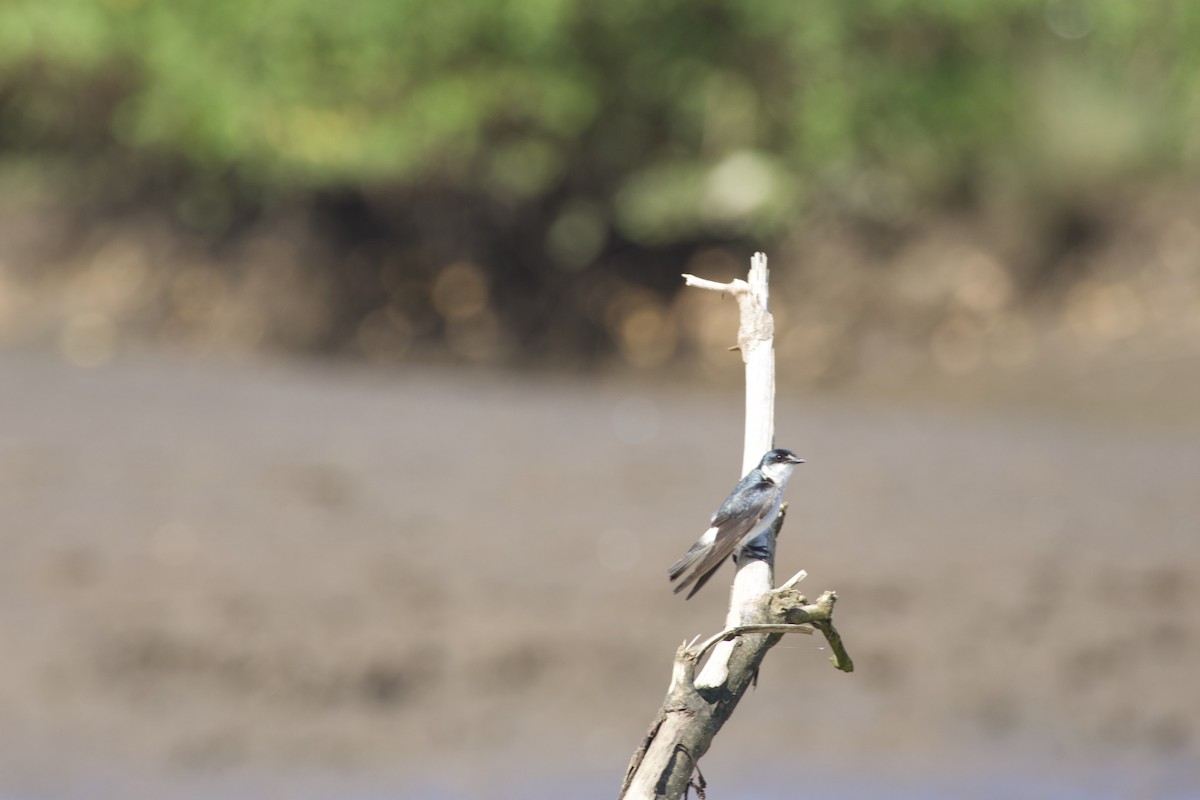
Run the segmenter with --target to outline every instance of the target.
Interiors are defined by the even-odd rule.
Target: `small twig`
[[[830,647],[833,654],[830,658],[831,663],[839,670],[848,673],[854,672],[854,664],[846,650],[840,635],[831,621],[812,622],[812,625],[823,633]]]
[[[723,283],[701,278],[691,274],[682,274],[686,286],[688,286],[737,295],[750,291],[750,285],[743,279],[736,279],[728,283]]]
[[[719,642],[730,640],[739,636],[752,633],[776,633],[780,634],[795,633],[801,633],[811,635],[814,631],[809,623],[803,624],[751,624],[733,627],[712,636],[697,649],[689,651],[696,659],[702,658],[705,653]]]
[[[793,588],[807,577],[807,573],[805,570],[801,570],[781,585],[780,589],[789,589]]]

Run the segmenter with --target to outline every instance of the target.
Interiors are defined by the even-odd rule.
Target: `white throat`
[[[764,465],[761,469],[764,476],[769,480],[778,485],[781,489],[785,487],[796,464],[788,462],[781,462],[779,463]]]

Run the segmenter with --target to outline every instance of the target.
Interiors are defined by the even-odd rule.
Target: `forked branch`
[[[854,668],[832,620],[836,594],[827,590],[812,604],[794,587],[806,576],[802,570],[777,589],[773,588],[775,541],[786,514],[786,503],[768,530],[744,548],[737,564],[725,629],[701,643],[685,641],[677,651],[667,696],[630,764],[621,789],[620,799],[680,798],[691,783],[700,759],[753,681],[768,650],[786,634],[822,632],[831,648],[833,666],[848,673]],[[686,285],[729,294],[738,299],[740,318],[737,347],[746,365],[746,419],[742,474],[748,472],[774,444],[774,323],[768,306],[768,274],[765,254],[754,255],[748,279],[721,283],[684,274]],[[699,677],[696,670],[708,652],[712,652]]]

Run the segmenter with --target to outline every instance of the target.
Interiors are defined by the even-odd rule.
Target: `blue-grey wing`
[[[680,561],[669,570],[672,581],[682,578],[673,591],[677,593],[695,583],[687,597],[693,596],[737,548],[744,538],[754,530],[772,510],[780,493],[779,487],[767,481],[743,480],[711,520],[711,526],[717,528],[716,536],[710,544],[696,543]]]
[[[774,486],[768,482],[763,480],[758,470],[753,470],[742,478],[726,499],[720,509],[713,513],[709,525],[717,525],[718,518],[727,517],[731,512],[731,508],[738,497],[753,495]]]
[[[780,496],[780,488],[774,483],[764,480],[754,480],[751,475],[746,477],[730,495],[722,506],[712,517],[709,525],[724,529],[727,526],[745,527],[741,534],[743,536],[751,530],[773,506]]]

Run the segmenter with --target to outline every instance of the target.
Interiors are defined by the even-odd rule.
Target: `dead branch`
[[[811,604],[795,587],[806,575],[801,571],[777,589],[772,587],[776,537],[787,513],[785,504],[770,529],[744,548],[738,561],[725,628],[697,646],[696,641],[682,643],[676,654],[668,693],[644,739],[631,760],[619,796],[623,800],[681,797],[698,773],[697,764],[756,677],[766,652],[786,634],[822,632],[831,648],[834,667],[849,673],[854,666],[832,621],[836,594],[827,590]],[[751,470],[774,444],[774,323],[768,307],[768,272],[765,254],[756,253],[747,279],[724,284],[684,274],[686,285],[731,294],[739,303],[740,320],[737,346],[746,365],[746,417],[742,475]],[[702,658],[712,651],[700,675],[696,673]]]

